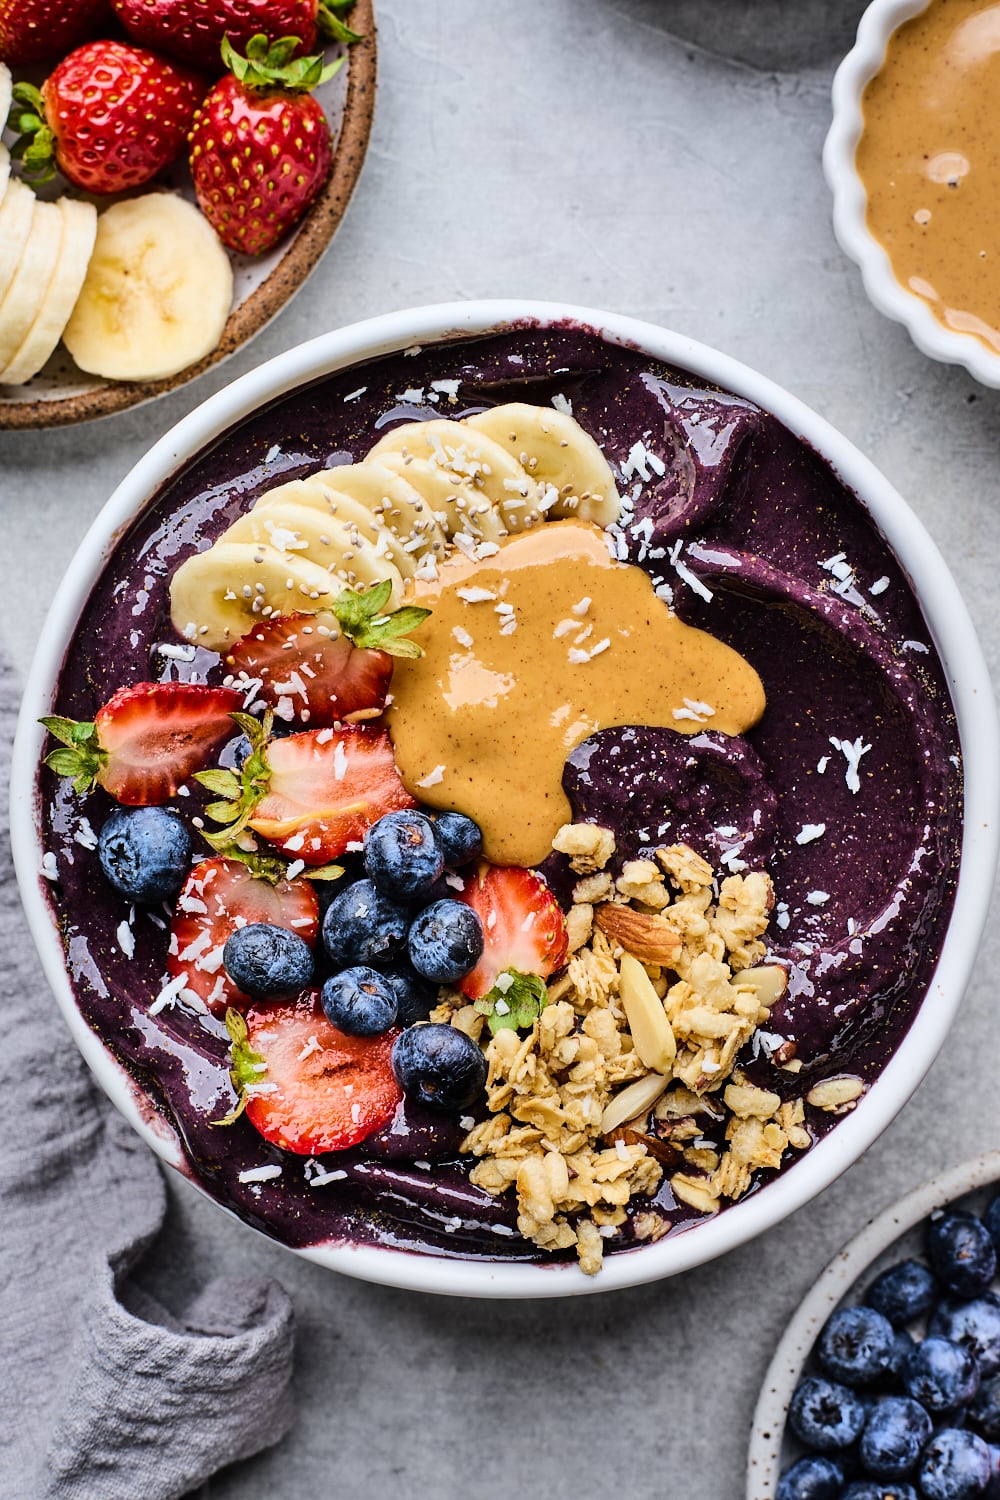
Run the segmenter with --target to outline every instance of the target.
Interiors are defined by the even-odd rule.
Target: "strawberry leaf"
[[[91,721],[75,721],[62,716],[46,716],[39,721],[64,748],[54,750],[45,757],[44,763],[58,775],[74,778],[74,788],[81,796],[92,790],[108,760],[107,752],[100,746],[96,724]]]
[[[288,880],[288,865],[293,862],[271,853],[263,853],[257,850],[243,848],[237,843],[219,844],[219,835],[202,834],[221,857],[243,864],[256,877],[275,885]],[[326,881],[340,878],[344,872],[343,867],[334,863],[318,867],[307,867],[297,878]]]
[[[222,62],[246,89],[263,91],[279,89],[288,92],[308,92],[333,76],[343,64],[343,58],[325,67],[322,53],[295,58],[293,54],[301,41],[296,37],[283,37],[270,44],[264,33],[258,33],[247,42],[244,56],[237,52],[226,35],[221,44]]]
[[[273,712],[269,708],[261,721],[243,712],[235,712],[230,716],[246,736],[250,744],[250,751],[238,773],[218,768],[196,773],[194,779],[223,800],[210,803],[205,809],[208,817],[224,826],[219,832],[203,834],[211,846],[220,851],[226,851],[246,826],[269,785],[271,773],[266,756],[273,720]]]
[[[547,1003],[547,990],[544,979],[536,975],[527,975],[511,970],[498,977],[498,981],[486,996],[474,1002],[474,1008],[488,1018],[487,1023],[492,1036],[503,1030],[520,1030],[532,1027]]]
[[[347,26],[343,18],[350,14],[355,0],[320,0],[317,16],[317,21],[322,35],[332,41],[350,45],[363,39],[361,34],[354,31]]]
[[[230,1078],[239,1099],[235,1107],[222,1118],[211,1123],[221,1126],[232,1125],[244,1111],[247,1101],[246,1086],[262,1080],[266,1072],[266,1065],[263,1058],[250,1047],[248,1030],[243,1016],[232,1008],[226,1011],[225,1024],[231,1041],[230,1052],[231,1061]]]
[[[423,655],[423,649],[415,642],[403,639],[430,615],[431,611],[415,606],[405,606],[388,614],[382,613],[391,595],[392,585],[390,580],[382,580],[378,585],[361,593],[346,588],[335,600],[332,609],[344,633],[358,649],[382,650],[390,655],[415,659]]]
[[[6,125],[20,137],[11,149],[11,155],[22,163],[26,175],[43,182],[55,177],[55,138],[46,120],[43,100],[40,91],[31,84],[21,82],[14,85],[12,92],[12,105]]]

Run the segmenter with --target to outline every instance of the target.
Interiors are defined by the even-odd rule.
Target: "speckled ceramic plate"
[[[992,1197],[1000,1177],[1000,1149],[967,1160],[916,1189],[877,1216],[836,1255],[796,1311],[783,1334],[764,1379],[755,1412],[748,1456],[746,1500],[774,1500],[779,1475],[802,1451],[786,1428],[786,1410],[823,1323],[837,1307],[861,1301],[867,1287],[881,1271],[903,1258],[923,1258],[923,1221],[935,1210],[956,1202],[978,1214]]]
[[[377,51],[373,0],[356,0],[350,23],[364,38],[347,50],[347,64],[315,93],[331,124],[335,150],[333,172],[322,193],[293,234],[268,254],[257,258],[232,254],[235,277],[234,303],[218,346],[209,356],[167,380],[148,382],[115,382],[86,375],[77,368],[61,344],[41,373],[23,387],[0,388],[0,427],[37,429],[92,420],[154,399],[194,379],[229,356],[263,329],[305,282],[329,244],[344,215],[365,159],[374,111]],[[183,163],[169,184],[194,201],[194,192]],[[327,55],[332,61],[338,50],[330,48]]]

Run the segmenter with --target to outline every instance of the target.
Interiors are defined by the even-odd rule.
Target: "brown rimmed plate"
[[[0,387],[0,429],[40,429],[79,423],[118,412],[176,390],[230,356],[262,330],[301,287],[330,243],[344,215],[361,172],[372,126],[376,85],[377,47],[373,0],[356,0],[350,23],[364,39],[347,49],[347,62],[335,77],[315,92],[330,122],[335,148],[333,170],[325,188],[292,235],[264,257],[232,255],[235,282],[234,303],[217,348],[205,358],[168,379],[149,382],[109,381],[80,372],[61,343],[41,373],[22,387]],[[193,190],[183,166],[169,183],[193,200]],[[338,55],[330,48],[328,58]]]

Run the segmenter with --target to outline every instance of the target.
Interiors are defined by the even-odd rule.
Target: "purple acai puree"
[[[899,566],[866,512],[815,453],[754,405],[574,327],[518,330],[377,360],[293,394],[230,432],[169,482],[119,543],[80,621],[60,681],[57,712],[87,720],[118,687],[151,678],[220,679],[219,657],[182,644],[170,626],[168,586],[177,565],[213,540],[266,489],[322,468],[361,459],[389,424],[441,415],[460,416],[492,403],[569,397],[575,417],[602,445],[633,511],[615,537],[618,553],[647,570],[681,617],[735,646],[761,675],[768,697],[764,718],[743,740],[634,726],[604,730],[573,751],[563,781],[577,817],[614,828],[618,863],[665,842],[686,839],[718,869],[767,868],[778,901],[767,936],[770,953],[791,965],[790,989],[741,1060],[757,1083],[796,1096],[819,1078],[847,1070],[872,1081],[900,1041],[924,995],[950,915],[959,861],[963,786],[957,730],[942,670],[919,607]],[[268,1145],[244,1118],[228,1129],[213,1125],[233,1104],[223,1024],[171,1006],[149,1014],[164,979],[169,913],[137,911],[123,942],[130,909],[103,881],[84,819],[98,829],[111,804],[102,792],[83,801],[43,770],[46,846],[57,858],[58,879],[49,886],[81,1012],[181,1140],[192,1176],[243,1219],[293,1246],[345,1239],[468,1257],[537,1258],[517,1234],[514,1204],[473,1189],[458,1149],[463,1123],[402,1106],[392,1126],[360,1147],[310,1163]],[[699,1216],[675,1201],[665,1179],[656,1200],[677,1231]],[[556,854],[543,867],[561,900],[568,900],[574,878]],[[280,1177],[241,1183],[240,1175],[267,1164],[281,1167]],[[808,1109],[808,1123],[816,1136],[831,1127],[833,1117]],[[201,802],[194,789],[176,805],[195,812]],[[459,381],[456,402],[432,384]],[[633,1242],[628,1223],[606,1249]],[[803,1064],[797,1075],[777,1066],[793,1055]],[[343,1174],[314,1187],[318,1172]]]

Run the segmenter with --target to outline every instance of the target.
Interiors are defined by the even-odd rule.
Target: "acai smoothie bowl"
[[[25,695],[12,772],[13,843],[22,897],[50,981],[77,1041],[113,1101],[161,1157],[244,1222],[324,1266],[389,1284],[464,1295],[544,1296],[620,1287],[675,1273],[735,1246],[803,1204],[856,1158],[905,1102],[935,1056],[961,998],[984,922],[997,856],[997,726],[987,674],[967,613],[931,541],[886,481],[820,418],[754,372],[684,338],[633,320],[556,304],[492,302],[402,312],[330,334],[279,357],[208,401],[162,440],[124,481],[84,541],[47,620]]]

